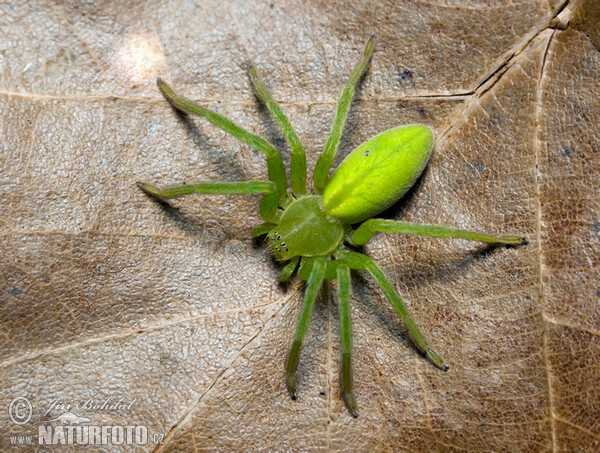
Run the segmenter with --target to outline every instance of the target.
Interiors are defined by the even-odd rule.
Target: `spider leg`
[[[266,88],[259,79],[258,74],[255,68],[251,67],[249,71],[249,76],[257,96],[267,107],[281,128],[291,148],[291,160],[290,179],[292,191],[295,195],[301,195],[306,193],[306,179],[307,175],[305,151],[296,133],[277,102],[273,99]]]
[[[281,271],[279,278],[280,281],[283,282],[287,281],[291,276],[294,271],[298,265],[298,264],[300,257],[298,256],[294,256],[296,257],[291,258],[290,262],[285,265]]]
[[[276,225],[269,222],[258,225],[252,229],[251,234],[252,237],[255,238],[269,233]]]
[[[497,245],[522,244],[526,242],[526,238],[514,235],[495,235],[486,233],[463,230],[437,225],[421,224],[374,218],[366,221],[359,226],[351,235],[351,242],[355,245],[362,245],[368,242],[376,231],[392,233],[400,233],[425,236],[447,238],[456,238],[480,241]]]
[[[296,375],[299,359],[300,349],[309,324],[315,301],[325,276],[327,264],[324,258],[320,257],[315,259],[308,279],[303,301],[301,308],[294,340],[287,360],[286,369],[287,374],[286,381],[288,389],[293,399],[296,399],[296,386],[297,382]]]
[[[376,263],[370,258],[362,253],[350,252],[342,259],[353,269],[362,270],[366,270],[371,274],[403,321],[407,329],[417,348],[437,367],[446,372],[448,368],[444,363],[443,359],[430,347],[428,342],[412,318],[407,308],[399,295]]]
[[[191,101],[176,94],[171,87],[159,78],[157,84],[160,90],[167,100],[176,108],[182,111],[196,114],[205,118],[213,124],[266,155],[269,180],[276,184],[276,190],[277,200],[279,204],[285,204],[287,197],[287,178],[285,168],[279,151],[264,139],[247,131],[226,118]]]
[[[260,206],[260,215],[266,221],[277,222],[281,215],[277,208],[276,184],[271,181],[247,181],[245,182],[206,182],[189,185],[178,186],[161,189],[154,185],[146,183],[137,183],[138,187],[143,190],[147,194],[160,199],[165,199],[183,196],[194,193],[217,194],[252,194],[265,193]]]
[[[340,140],[341,135],[345,124],[349,108],[355,89],[356,85],[367,68],[374,49],[375,41],[375,36],[372,36],[367,42],[364,49],[362,58],[355,67],[340,97],[332,129],[326,143],[323,151],[316,164],[313,175],[315,192],[322,193],[328,181],[328,176],[329,170],[333,162]]]
[[[353,380],[351,359],[352,339],[352,326],[350,306],[351,298],[351,281],[350,270],[347,264],[341,262],[337,267],[338,291],[338,296],[340,323],[340,329],[342,360],[341,386],[345,403],[349,411],[353,417],[357,417],[357,405],[353,390]]]

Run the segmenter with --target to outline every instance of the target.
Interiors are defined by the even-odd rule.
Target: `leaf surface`
[[[10,447],[10,435],[37,434],[37,427],[65,412],[56,402],[75,405],[71,411],[100,425],[146,425],[150,434],[165,434],[163,445],[139,445],[140,450],[170,450],[549,451],[600,450],[600,400],[598,365],[600,354],[600,223],[599,188],[600,8],[595,0],[483,1],[455,0],[258,2],[254,1],[156,2],[32,2],[0,4],[0,385],[0,413],[7,414],[11,399],[25,395],[35,408],[30,423],[20,426],[0,417],[0,450]],[[258,222],[258,196],[193,196],[158,205],[135,188],[136,180],[168,185],[198,181],[266,179],[264,157],[202,120],[176,114],[153,84],[157,75],[170,80],[179,92],[214,109],[281,148],[289,166],[289,151],[279,130],[253,96],[246,71],[252,61],[302,139],[311,170],[325,142],[340,92],[370,33],[379,34],[375,55],[350,113],[337,162],[361,142],[388,128],[417,122],[432,126],[436,136],[435,152],[418,186],[386,215],[396,219],[529,236],[527,246],[491,250],[473,242],[379,234],[365,248],[389,275],[434,347],[451,366],[447,374],[435,369],[415,351],[393,309],[366,275],[355,274],[353,302],[355,381],[360,416],[352,420],[340,398],[338,320],[335,298],[324,293],[317,304],[299,365],[299,400],[291,401],[284,387],[284,360],[291,342],[302,293],[301,283],[277,284],[278,266],[249,233]],[[88,410],[76,404],[119,400],[133,403],[129,408]]]

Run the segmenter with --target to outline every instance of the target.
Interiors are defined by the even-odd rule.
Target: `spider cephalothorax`
[[[159,79],[158,86],[165,97],[178,109],[200,115],[266,155],[269,181],[208,182],[162,189],[150,184],[137,183],[143,191],[157,198],[169,198],[194,193],[245,194],[264,193],[260,206],[260,215],[264,222],[253,229],[252,236],[267,235],[267,243],[277,259],[286,263],[279,278],[286,281],[299,266],[298,274],[307,283],[295,337],[287,362],[287,385],[292,397],[296,398],[296,374],[301,344],[307,330],[315,300],[324,280],[338,279],[338,297],[340,320],[342,363],[341,387],[346,405],[352,415],[357,416],[357,407],[352,388],[351,353],[351,320],[350,313],[351,283],[350,270],[366,270],[371,274],[402,319],[417,348],[439,369],[448,370],[442,358],[433,350],[411,317],[401,298],[379,267],[370,257],[346,247],[364,245],[378,231],[475,240],[498,245],[523,243],[524,237],[508,235],[501,236],[434,225],[419,224],[373,218],[399,200],[415,182],[427,164],[434,143],[432,131],[422,124],[402,126],[385,131],[367,141],[349,154],[329,178],[329,172],[336,153],[356,84],[367,68],[374,46],[374,37],[366,43],[362,58],[354,69],[339,101],[332,130],[314,169],[314,194],[307,193],[305,152],[294,130],[276,102],[260,81],[254,67],[250,71],[250,78],[257,95],[268,108],[282,129],[291,147],[290,191],[288,188],[286,171],[279,151],[263,139],[248,132],[220,115],[177,95],[166,83]]]

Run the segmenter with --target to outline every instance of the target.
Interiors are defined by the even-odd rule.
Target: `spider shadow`
[[[353,298],[364,312],[375,319],[378,326],[383,326],[389,334],[396,338],[400,337],[418,354],[425,358],[425,354],[418,350],[402,321],[375,281],[365,272],[358,272],[354,271],[352,275],[353,289]],[[415,265],[405,268],[405,272],[390,281],[395,288],[397,281],[430,281],[434,279],[438,281],[451,281],[458,275],[465,272],[499,248],[505,248],[491,245],[484,245],[470,251],[458,258],[451,260],[440,266]],[[419,324],[418,307],[424,305],[428,301],[406,300],[400,290],[399,293],[403,300],[408,301],[408,306],[411,313],[416,313],[415,322]],[[369,286],[375,290],[368,291]],[[428,333],[424,332],[424,336],[428,337]]]
[[[289,170],[290,162],[290,148],[286,138],[268,109],[255,93],[250,77],[249,71],[254,65],[251,60],[246,59],[238,65],[241,70],[246,73],[252,93],[254,103],[265,129],[266,134],[264,138],[280,152],[285,168]],[[269,83],[261,79],[266,88],[269,89]],[[254,150],[254,152],[259,153],[259,151]]]
[[[254,93],[254,98],[256,102],[260,116],[266,129],[266,138],[272,144],[281,152],[284,163],[288,170],[290,167],[290,162],[291,150],[288,141],[265,105]],[[367,70],[360,77],[355,86],[355,92],[347,114],[346,123],[343,129],[338,149],[344,149],[350,146],[354,141],[352,138],[354,135],[355,127],[358,122],[356,118],[356,110],[360,100],[358,98],[363,89],[369,71]],[[338,153],[331,168],[336,168],[340,161],[345,157],[344,153]],[[251,60],[246,60],[241,64],[241,68],[247,73],[252,65]],[[332,120],[332,125],[335,118],[335,111]],[[268,83],[263,82],[268,90]],[[295,128],[292,123],[292,128]]]
[[[237,153],[227,153],[217,146],[212,145],[211,141],[202,133],[198,127],[192,120],[189,114],[181,111],[173,107],[177,118],[178,122],[183,125],[191,139],[198,148],[205,151],[205,154],[221,176],[227,179],[240,180],[247,180],[244,169],[240,164],[237,158]]]
[[[178,122],[183,126],[197,148],[204,151],[212,165],[224,180],[244,181],[247,180],[244,169],[237,158],[237,154],[223,152],[218,146],[213,146],[209,139],[202,133],[192,119],[190,114],[181,111],[173,107]],[[152,200],[159,204],[169,219],[181,230],[191,235],[200,237],[205,230],[206,226],[204,221],[195,217],[184,214],[180,208],[172,205],[169,201],[149,196]],[[228,233],[227,237],[234,235]],[[202,177],[198,179],[202,182]],[[184,185],[188,183],[184,181]]]
[[[272,271],[275,279],[277,279],[278,287],[287,292],[287,291],[293,284],[296,279],[298,269],[295,270],[293,275],[287,280],[283,282],[279,280],[279,276],[282,270],[284,265],[278,261],[273,253],[269,250],[266,235],[262,235],[260,236],[252,238],[252,247],[255,249],[262,249],[266,253],[268,257],[267,261]]]
[[[360,95],[366,82],[369,71],[367,70],[362,74],[355,87],[355,92],[347,114],[346,123],[343,129],[338,148],[332,167],[333,168],[337,168],[341,162],[348,154],[347,152],[339,152],[348,149],[351,151],[360,145],[361,141],[356,139],[356,132],[359,122],[358,118],[359,114],[358,109],[361,102]]]
[[[148,195],[149,198],[159,205],[168,218],[173,222],[178,229],[192,236],[201,237],[205,229],[204,223],[197,218],[182,213],[181,209],[172,205],[167,201]]]
[[[266,134],[265,135],[266,140],[270,143],[280,152],[286,171],[290,168],[291,162],[291,149],[285,136],[265,105],[254,95],[254,98],[256,102],[256,107],[262,123],[264,125]]]
[[[394,286],[396,281],[411,281],[418,282],[435,280],[440,281],[451,281],[458,275],[467,271],[478,262],[486,258],[497,249],[507,248],[512,246],[498,246],[490,244],[484,244],[463,253],[458,257],[440,264],[431,265],[416,261],[402,269],[402,273],[395,275],[395,279],[391,281]],[[388,300],[387,306],[383,306],[376,300],[382,298],[387,300],[376,283],[362,272],[353,272],[353,288],[357,289],[356,294],[362,297],[355,297],[360,300],[360,304],[364,311],[377,319],[379,325],[385,326],[388,332],[395,337],[402,337],[418,354],[425,356],[416,347],[403,323],[391,305]],[[401,199],[376,217],[380,218],[397,219],[401,218],[404,211],[409,208],[415,199],[416,193],[419,192],[429,168],[427,166],[415,183]],[[375,287],[377,292],[368,294],[365,289],[370,285]],[[419,303],[408,303],[412,307],[418,307]],[[445,240],[443,239],[431,239],[435,240]]]

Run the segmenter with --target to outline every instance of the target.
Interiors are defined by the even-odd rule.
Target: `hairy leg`
[[[347,407],[353,417],[357,417],[357,405],[353,390],[353,382],[351,356],[352,344],[352,326],[350,306],[351,298],[351,281],[350,270],[347,264],[343,263],[337,266],[338,291],[338,296],[340,323],[340,329],[342,360],[341,386],[344,400]]]
[[[277,102],[273,99],[268,91],[259,78],[256,70],[253,66],[249,72],[250,78],[257,96],[267,107],[281,128],[291,148],[291,160],[290,179],[292,191],[295,195],[301,195],[306,193],[306,178],[307,176],[305,152],[297,135],[290,123]]]
[[[287,375],[286,381],[288,389],[293,399],[296,399],[296,390],[297,384],[296,373],[298,365],[301,345],[308,328],[314,305],[316,299],[324,278],[327,264],[324,258],[319,257],[315,259],[308,279],[297,327],[294,341],[289,354],[286,367]]]
[[[287,281],[291,276],[296,268],[297,268],[300,257],[298,256],[294,256],[296,257],[291,258],[290,262],[285,265],[281,271],[279,278],[280,281],[283,282]]]
[[[260,215],[266,221],[277,222],[280,217],[280,214],[277,208],[278,204],[275,196],[276,186],[274,182],[270,181],[247,181],[245,182],[207,182],[189,185],[178,186],[161,189],[154,185],[146,183],[137,183],[138,187],[148,194],[157,198],[164,199],[183,196],[194,193],[215,194],[257,194],[262,193],[266,194],[263,198],[260,207]]]
[[[391,233],[400,233],[425,236],[447,238],[458,238],[484,242],[498,245],[521,244],[526,241],[525,237],[513,235],[495,235],[486,233],[463,230],[438,225],[420,224],[383,219],[378,219],[374,218],[366,221],[359,226],[351,235],[351,242],[355,245],[362,245],[368,242],[377,231]]]
[[[443,360],[430,346],[428,342],[415,323],[403,301],[377,264],[372,259],[361,253],[351,252],[344,257],[344,261],[353,269],[366,270],[371,274],[403,321],[417,348],[437,367],[445,371],[448,369]]]
[[[276,225],[272,223],[266,222],[261,224],[260,224],[253,228],[251,232],[251,236],[254,238],[258,237],[262,235],[268,234]]]
[[[346,86],[342,92],[338,105],[332,129],[326,143],[323,151],[316,164],[313,175],[315,192],[322,193],[328,181],[328,174],[336,153],[352,99],[356,85],[363,74],[366,70],[374,49],[375,42],[375,38],[373,35],[367,42],[364,49],[362,58],[355,67]]]
[[[275,184],[270,181],[248,181],[244,182],[206,182],[188,185],[170,187],[161,189],[154,185],[146,183],[137,183],[140,188],[149,195],[164,199],[184,196],[190,194],[198,193],[209,194],[244,194],[273,193],[275,190]]]
[[[266,155],[269,179],[275,183],[277,188],[276,193],[279,204],[284,204],[287,198],[287,178],[285,169],[280,152],[264,139],[247,131],[226,118],[191,101],[176,94],[171,87],[159,78],[157,81],[158,87],[167,100],[177,109],[204,117],[213,124]]]

